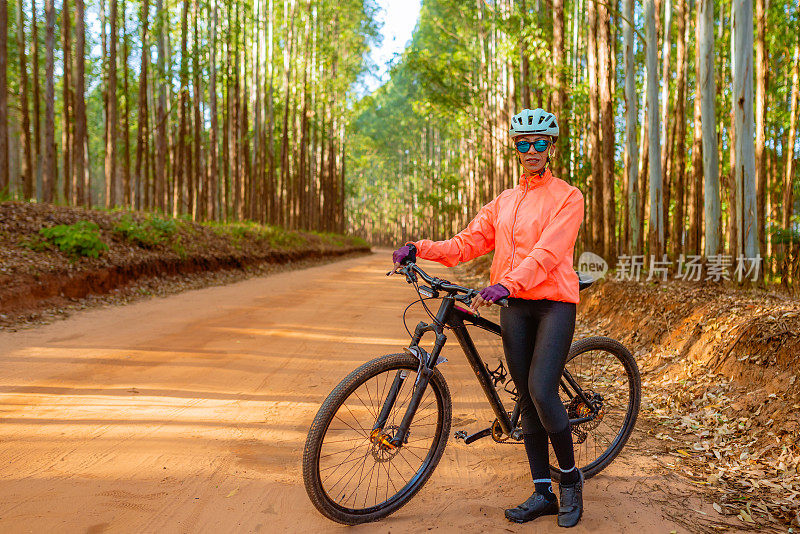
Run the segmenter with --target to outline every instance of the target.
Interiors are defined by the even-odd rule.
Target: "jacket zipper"
[[[512,224],[512,245],[511,266],[512,271],[514,267],[513,263],[515,256],[515,238],[514,236],[518,210],[527,192],[528,188],[528,183],[527,180],[524,186],[523,194],[515,208],[514,217]]]

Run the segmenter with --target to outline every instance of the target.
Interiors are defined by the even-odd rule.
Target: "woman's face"
[[[533,146],[530,147],[527,153],[520,153],[516,148],[516,143],[520,141],[527,141],[532,143],[540,139],[551,141],[551,137],[547,135],[538,134],[519,135],[512,139],[512,144],[519,161],[526,172],[535,174],[541,172],[546,165],[548,156],[553,149],[552,143],[544,152],[537,152]]]

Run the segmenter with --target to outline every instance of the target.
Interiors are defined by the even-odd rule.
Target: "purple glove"
[[[408,245],[405,245],[393,252],[393,264],[404,263],[404,260],[408,259],[412,262],[416,260],[416,247],[412,244]]]
[[[480,293],[480,295],[485,301],[494,303],[495,301],[505,297],[509,296],[510,293],[505,287],[498,283],[487,287],[483,289]]]

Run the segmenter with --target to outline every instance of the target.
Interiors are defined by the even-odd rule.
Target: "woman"
[[[573,249],[584,214],[584,200],[580,190],[553,176],[548,167],[559,132],[555,115],[538,108],[524,110],[512,118],[510,132],[519,162],[525,170],[517,186],[504,191],[483,207],[466,228],[450,239],[436,242],[426,239],[408,243],[393,253],[395,267],[417,257],[452,266],[495,250],[490,273],[490,284],[473,300],[472,311],[508,296],[509,306],[500,310],[503,346],[508,367],[520,398],[523,438],[536,491],[525,502],[504,512],[510,521],[522,523],[544,515],[558,515],[558,525],[568,527],[578,524],[583,510],[582,495],[583,475],[575,466],[572,438],[567,412],[558,395],[558,386],[573,335],[579,291],[578,279],[573,267]],[[548,438],[553,447],[561,471],[560,500],[553,493],[549,471]]]

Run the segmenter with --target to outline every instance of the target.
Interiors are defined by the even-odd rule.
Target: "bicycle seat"
[[[576,270],[576,274],[578,275],[579,283],[579,292],[591,286],[595,280],[590,275],[580,272]]]

